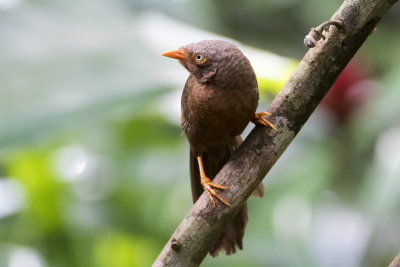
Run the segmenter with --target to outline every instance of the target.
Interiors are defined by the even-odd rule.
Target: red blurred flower
[[[349,63],[339,76],[321,103],[322,106],[330,110],[336,119],[338,124],[341,124],[347,121],[356,110],[366,101],[370,91],[370,87],[371,83],[369,83],[371,75],[367,66],[358,60],[351,60]]]

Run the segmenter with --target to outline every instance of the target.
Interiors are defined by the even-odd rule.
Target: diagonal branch
[[[266,127],[255,127],[238,150],[220,172],[214,180],[219,184],[228,184],[230,189],[220,193],[232,206],[219,205],[215,209],[205,194],[201,196],[188,213],[176,230],[152,266],[198,266],[203,260],[210,248],[214,244],[226,225],[233,217],[237,210],[261,181],[293,139],[310,116],[346,65],[372,32],[379,21],[397,0],[345,0],[341,7],[332,15],[332,20],[341,21],[343,25],[341,29],[331,26],[325,40],[318,41],[316,47],[308,51],[273,102],[268,110],[273,114],[269,119],[279,130],[278,134]]]
[[[400,251],[393,260],[388,267],[400,267]]]

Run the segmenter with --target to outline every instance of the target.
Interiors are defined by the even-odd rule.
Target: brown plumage
[[[255,113],[258,103],[259,96],[256,76],[248,60],[236,46],[225,41],[208,40],[184,46],[177,50],[167,52],[162,55],[178,59],[190,73],[183,91],[181,105],[181,114],[182,130],[186,135],[190,144],[190,169],[192,194],[194,203],[205,190],[215,206],[214,197],[226,204],[230,205],[216,193],[216,189],[224,189],[228,188],[213,183],[206,178],[212,180],[222,168],[242,141],[240,135],[251,120],[265,125],[264,119]],[[222,248],[228,255],[236,251],[236,246],[242,249],[242,241],[247,220],[247,207],[246,202],[227,227],[219,239],[209,252],[215,257]],[[256,190],[256,194],[262,196],[263,192],[262,183]],[[203,166],[204,172],[200,174]]]

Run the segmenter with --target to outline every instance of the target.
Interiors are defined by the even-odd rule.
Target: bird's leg
[[[201,155],[197,157],[200,173],[200,178],[201,186],[202,184],[204,190],[207,194],[213,204],[214,208],[215,206],[215,201],[213,197],[214,196],[220,200],[223,203],[228,206],[232,206],[229,203],[220,196],[217,193],[213,188],[223,189],[227,189],[228,187],[213,183],[205,174]]]
[[[262,117],[262,116],[267,115],[271,115],[271,113],[265,112],[261,112],[259,113],[255,113],[251,119],[251,123],[252,122],[257,125],[263,125],[269,127],[270,127],[276,132],[278,132],[277,128],[271,123]]]

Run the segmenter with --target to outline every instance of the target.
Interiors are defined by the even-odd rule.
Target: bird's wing
[[[188,126],[189,125],[187,121],[182,117],[181,120],[181,128],[182,126],[181,135],[182,135],[186,133],[186,130]]]
[[[182,135],[187,132],[186,131],[189,125],[189,116],[188,97],[190,93],[191,88],[194,81],[194,77],[190,74],[187,80],[184,88],[182,93],[181,102],[181,117]]]

